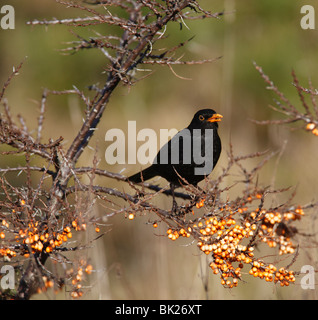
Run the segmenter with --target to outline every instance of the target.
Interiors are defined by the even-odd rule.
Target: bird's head
[[[222,121],[223,116],[222,115],[215,112],[214,110],[210,109],[202,109],[197,112],[194,116],[189,126],[190,127],[194,129],[196,128],[207,129],[213,129],[218,128],[218,122]]]

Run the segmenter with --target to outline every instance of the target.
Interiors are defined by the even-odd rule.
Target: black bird
[[[211,109],[203,109],[196,113],[188,127],[180,131],[160,149],[151,166],[129,177],[128,180],[137,183],[150,179],[156,176],[161,176],[170,182],[173,198],[175,188],[187,183],[191,184],[195,186],[202,180],[212,172],[220,156],[221,150],[221,141],[217,131],[218,127],[218,123],[224,117]],[[174,208],[176,204],[174,199]]]

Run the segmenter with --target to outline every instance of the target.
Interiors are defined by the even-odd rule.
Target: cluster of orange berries
[[[37,289],[37,293],[39,294],[43,292],[45,292],[48,290],[46,289],[53,288],[54,286],[54,281],[46,276],[42,276],[42,278],[44,285],[43,287],[38,287]],[[56,292],[57,294],[57,291]]]
[[[308,123],[306,126],[306,130],[311,131],[314,135],[318,136],[318,127],[317,129],[316,124],[312,123]]]
[[[204,223],[200,222],[196,225],[193,226],[194,229],[199,228],[199,233],[202,235],[197,244],[200,250],[207,254],[212,253],[213,262],[209,263],[214,274],[220,274],[221,282],[222,285],[230,288],[236,287],[241,276],[241,270],[243,267],[243,263],[250,264],[253,260],[254,255],[252,246],[249,247],[241,244],[242,240],[250,237],[254,235],[254,232],[257,228],[256,224],[251,224],[246,221],[243,225],[237,224],[236,220],[231,216],[219,219],[215,216],[206,219]],[[239,263],[238,267],[235,268],[233,264],[235,262]]]
[[[168,238],[174,241],[175,240],[179,238],[180,236],[189,238],[191,234],[190,235],[191,229],[189,226],[188,230],[182,228],[178,230],[179,229],[174,229],[170,228],[167,230]]]
[[[295,252],[295,247],[290,239],[290,237],[284,229],[276,227],[279,225],[284,226],[284,223],[300,219],[304,215],[304,211],[300,206],[293,211],[289,211],[284,213],[276,212],[267,212],[264,210],[260,211],[263,217],[261,227],[259,234],[263,242],[267,243],[270,247],[274,247],[278,246],[280,255],[285,254],[291,253],[291,254]],[[256,214],[255,212],[252,212],[250,217],[255,218]]]
[[[219,208],[219,214],[200,218],[195,222],[190,221],[186,222],[186,227],[180,228],[169,228],[167,231],[168,238],[172,240],[177,240],[180,236],[187,237],[193,236],[197,241],[198,248],[207,255],[211,254],[212,260],[210,266],[214,274],[220,274],[221,282],[222,285],[229,288],[236,287],[241,277],[242,269],[245,265],[250,267],[249,274],[259,278],[271,282],[280,283],[281,286],[286,286],[295,281],[294,273],[283,268],[278,270],[274,265],[265,263],[254,257],[254,248],[256,240],[266,242],[269,246],[272,242],[279,245],[279,254],[294,253],[294,248],[288,236],[282,232],[279,235],[277,226],[283,221],[287,221],[299,219],[304,214],[303,210],[299,207],[297,209],[282,213],[278,212],[269,212],[258,208],[251,212],[246,204],[263,197],[259,192],[252,195],[248,195],[245,202],[238,207],[226,205],[223,207]],[[204,205],[204,199],[195,204],[199,210]],[[155,228],[158,223],[154,223]]]
[[[17,252],[13,250],[14,249],[7,246],[1,246],[0,249],[0,257],[6,257],[7,259],[11,259],[11,258],[16,256],[17,254]],[[1,223],[1,227],[5,229],[6,231],[9,227],[9,224],[4,218]],[[4,231],[1,231],[0,234],[0,239],[3,240],[6,238],[6,235]]]
[[[293,271],[289,271],[282,267],[278,270],[277,269],[273,264],[266,265],[261,261],[254,261],[253,263],[253,267],[250,269],[249,274],[255,276],[253,277],[258,277],[267,281],[270,282],[274,281],[275,283],[279,282],[281,287],[286,286],[287,286],[291,283],[295,282],[295,276]]]
[[[92,273],[93,269],[92,265],[91,264],[87,264],[86,261],[82,260],[81,259],[80,264],[75,273],[73,268],[72,268],[67,271],[67,276],[71,276],[72,280],[71,281],[73,288],[71,292],[71,297],[74,298],[78,298],[82,297],[84,293],[82,289],[83,288],[81,283],[83,279],[84,273],[88,274],[88,275]],[[44,286],[38,288],[37,291],[38,294],[45,292],[50,288],[55,288],[54,292],[58,294],[58,288],[59,290],[62,286],[61,285],[55,286],[55,283],[53,279],[46,276],[42,276],[42,278]]]
[[[78,220],[73,220],[71,224],[64,227],[61,232],[48,232],[47,228],[40,230],[38,221],[32,222],[29,223],[27,228],[19,230],[19,234],[16,238],[17,243],[21,238],[23,244],[27,244],[31,249],[31,253],[40,252],[43,250],[48,253],[52,252],[55,248],[61,246],[65,242],[72,238],[72,228],[77,231],[86,229],[86,223],[80,224],[76,221]],[[29,249],[24,255],[28,258],[30,251],[29,253]]]
[[[10,228],[9,227],[9,223],[4,219],[3,218],[1,225],[2,223],[2,226],[6,229]],[[5,234],[2,230],[2,232],[0,232],[0,239],[4,239],[5,238]]]
[[[75,299],[79,298],[83,296],[82,284],[80,283],[83,281],[84,271],[87,275],[91,274],[93,270],[93,266],[92,265],[87,263],[85,260],[80,260],[80,265],[75,272],[73,268],[72,268],[68,270],[68,274],[72,276],[72,280],[71,281],[73,288],[71,292],[71,297]]]
[[[9,259],[19,256],[27,258],[32,254],[43,252],[50,253],[62,246],[73,237],[75,231],[84,231],[88,228],[85,220],[80,217],[74,218],[67,221],[63,220],[63,225],[57,226],[52,230],[45,224],[35,218],[31,218],[27,221],[17,223],[16,216],[19,220],[21,217],[17,213],[18,209],[12,209],[8,218],[1,214],[0,221],[0,258]],[[91,274],[93,268],[91,264],[81,261],[78,268],[75,271],[72,269],[66,272],[71,279],[72,286],[71,297],[78,298],[83,295],[83,288],[81,283],[84,278],[84,274]],[[65,279],[57,276],[51,277],[44,274],[37,290],[38,294],[52,288],[56,294],[64,284]],[[22,209],[27,204],[24,200],[20,200],[19,205]],[[95,233],[100,232],[100,227],[95,224]]]
[[[13,240],[11,235],[6,243],[2,243],[0,246],[0,257],[6,256],[7,258],[11,258],[17,255],[16,249],[19,246],[12,244],[14,239],[17,244],[20,244],[20,254],[29,257],[30,253],[32,254],[44,251],[48,253],[52,252],[57,247],[59,247],[73,237],[72,230],[78,231],[82,230],[86,230],[87,226],[86,223],[81,223],[76,218],[67,225],[60,231],[49,231],[47,226],[40,226],[39,221],[30,221],[26,227],[20,228]],[[9,223],[4,219],[3,219],[0,226],[4,230],[0,232],[0,239],[5,240],[6,238],[6,232],[12,234],[12,230],[9,230]],[[94,231],[99,232],[100,230],[97,226]]]
[[[18,254],[15,251],[9,248],[0,248],[0,258],[3,257],[7,257],[8,259],[12,259],[11,258],[16,256]]]

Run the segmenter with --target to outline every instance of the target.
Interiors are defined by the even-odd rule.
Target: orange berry
[[[315,124],[313,123],[308,123],[306,126],[306,130],[307,130],[311,131],[315,129]]]
[[[198,208],[198,209],[204,206],[204,201],[205,201],[203,198],[200,202],[196,203],[196,208]]]
[[[87,274],[91,274],[92,270],[93,270],[93,266],[89,264],[89,265],[86,266],[85,271]]]

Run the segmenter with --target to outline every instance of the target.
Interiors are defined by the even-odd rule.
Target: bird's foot
[[[177,214],[178,210],[178,205],[175,199],[173,199],[173,202],[171,211],[173,214]]]

